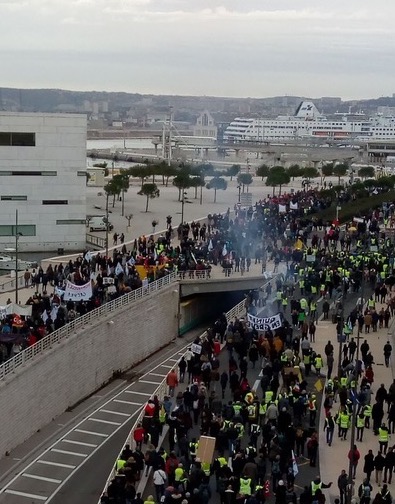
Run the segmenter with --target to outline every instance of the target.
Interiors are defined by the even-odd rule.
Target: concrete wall
[[[174,284],[148,297],[134,303],[91,326],[58,345],[51,351],[33,361],[24,368],[19,368],[15,374],[5,381],[0,383],[0,407],[2,423],[2,433],[0,437],[0,455],[17,446],[68,408],[92,393],[111,378],[114,371],[127,369],[169,343],[177,334],[177,309],[178,291]]]

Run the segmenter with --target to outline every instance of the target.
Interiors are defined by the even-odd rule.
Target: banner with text
[[[65,291],[64,300],[78,301],[83,300],[89,300],[92,296],[92,288],[91,281],[83,285],[76,285],[67,280]]]
[[[281,317],[280,313],[270,317],[262,317],[264,318],[254,316],[250,314],[247,314],[247,318],[249,327],[259,331],[275,330],[280,328],[282,325]]]

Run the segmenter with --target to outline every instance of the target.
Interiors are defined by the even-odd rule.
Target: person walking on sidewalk
[[[170,397],[174,397],[174,394],[175,388],[178,384],[178,377],[176,372],[173,368],[168,374],[166,378],[166,384],[168,385],[169,389],[169,393]]]
[[[356,475],[356,471],[360,457],[360,453],[356,445],[353,445],[353,448],[349,450],[348,457],[349,460],[351,464],[351,475],[352,479],[355,479]]]
[[[364,479],[363,483],[359,486],[358,491],[358,495],[360,499],[360,504],[370,504],[372,488],[372,485],[370,484],[368,479]]]
[[[385,466],[385,458],[383,457],[381,452],[379,451],[375,458],[374,459],[375,475],[375,479],[376,483],[379,487],[381,486],[383,470]]]
[[[367,454],[365,455],[364,460],[364,464],[363,471],[366,475],[367,482],[368,481],[370,481],[371,475],[375,468],[374,461],[374,455],[372,450],[369,450]]]
[[[337,480],[340,497],[340,504],[344,504],[346,503],[347,493],[348,480],[348,476],[345,470],[343,469]]]
[[[387,341],[387,342],[384,346],[383,351],[384,355],[385,365],[387,367],[389,367],[392,350],[392,347],[389,341]]]
[[[324,431],[326,431],[326,442],[330,447],[332,443],[335,426],[335,422],[330,412],[329,412],[326,418],[325,417]]]
[[[392,474],[394,470],[395,464],[395,453],[393,449],[393,447],[390,447],[386,455],[385,459],[385,463],[384,476],[383,483],[386,483],[391,484],[392,480]]]
[[[384,422],[379,429],[378,431],[379,437],[379,448],[382,453],[386,454],[387,452],[389,440],[389,431],[387,426],[386,426]]]

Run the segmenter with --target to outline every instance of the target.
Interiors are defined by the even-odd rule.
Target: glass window
[[[86,219],[60,219],[62,220],[57,220],[56,223],[58,225],[73,225],[86,224]]]
[[[3,195],[5,196],[1,196],[1,201],[25,201],[27,200],[27,196],[19,195]]]
[[[11,133],[1,132],[0,133],[0,146],[10,146],[11,144]]]
[[[25,132],[0,132],[0,145],[5,146],[35,146],[35,133]]]
[[[68,200],[43,200],[42,203],[44,205],[66,205],[68,204]]]
[[[35,146],[35,133],[11,133],[12,146]]]
[[[23,236],[36,236],[36,226],[34,225],[25,225],[22,224],[18,225],[18,233]],[[0,225],[0,236],[15,236],[16,232],[16,226],[14,225]]]

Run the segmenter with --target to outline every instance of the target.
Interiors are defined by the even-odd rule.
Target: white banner
[[[194,342],[191,346],[191,351],[196,354],[200,355],[202,351],[202,346],[197,344],[194,344]]]
[[[64,300],[78,301],[83,300],[89,300],[92,296],[92,288],[91,281],[83,285],[76,285],[67,280],[66,287],[64,296]]]
[[[19,305],[14,303],[10,303],[10,304],[2,306],[0,306],[0,319],[2,319],[11,314],[16,314],[22,316],[31,316],[32,310],[32,306],[30,305]]]
[[[290,209],[293,210],[297,210],[298,208],[298,204],[296,201],[295,203],[292,201],[290,201]]]
[[[114,278],[110,277],[103,277],[103,285],[110,285],[114,284]]]
[[[286,205],[279,204],[279,213],[286,213],[287,211]]]
[[[262,318],[254,316],[250,314],[247,314],[248,324],[249,327],[255,329],[259,331],[274,330],[278,329],[282,326],[281,317],[279,313],[271,317],[266,317]]]

